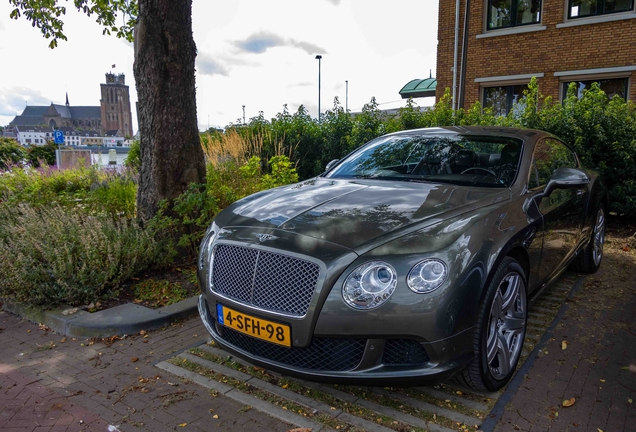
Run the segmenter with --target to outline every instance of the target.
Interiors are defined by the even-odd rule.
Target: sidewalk
[[[108,430],[133,431],[216,430],[221,431],[287,431],[290,427],[255,410],[241,411],[242,405],[228,398],[220,397],[203,397],[207,391],[192,383],[182,382],[154,367],[156,363],[190,346],[200,345],[208,338],[198,316],[156,332],[104,342],[71,339],[41,328],[12,314],[0,310],[0,431],[51,432],[74,431],[104,431]]]
[[[624,252],[613,250],[606,253],[602,266],[596,274],[588,276],[583,285],[569,300],[567,310],[525,376],[521,385],[510,402],[504,408],[504,413],[494,431],[602,431],[607,432],[636,430],[636,291],[635,258],[631,251]],[[562,407],[562,401],[575,398],[574,406]],[[562,349],[562,341],[567,342],[567,347]]]

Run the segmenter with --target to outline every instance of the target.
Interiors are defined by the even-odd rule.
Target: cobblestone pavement
[[[588,276],[579,290],[569,299],[567,311],[535,358],[532,367],[523,377],[523,382],[510,402],[505,406],[503,415],[495,431],[601,431],[608,432],[636,430],[636,276],[634,272],[636,258],[631,251],[613,250],[606,254],[602,266],[596,274]],[[563,401],[574,399],[574,405],[564,408]]]

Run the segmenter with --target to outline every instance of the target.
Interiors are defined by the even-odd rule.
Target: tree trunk
[[[135,52],[134,73],[138,97],[138,115],[140,134],[140,147],[141,165],[137,201],[138,217],[145,221],[157,214],[159,202],[165,198],[170,203],[185,190],[189,183],[205,183],[205,163],[198,130],[195,90],[195,67],[196,47],[192,33],[192,0],[139,0],[138,24],[135,30]]]

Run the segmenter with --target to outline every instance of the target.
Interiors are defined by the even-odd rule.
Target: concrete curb
[[[4,310],[20,316],[30,321],[45,325],[55,331],[68,337],[83,338],[101,338],[138,333],[142,330],[155,330],[163,327],[177,320],[189,317],[198,314],[197,305],[198,295],[174,304],[158,309],[153,309],[129,303],[93,313],[80,310],[72,314],[64,315],[62,312],[71,307],[54,310],[46,310],[5,301],[3,306]]]

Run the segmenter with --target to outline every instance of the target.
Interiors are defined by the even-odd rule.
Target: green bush
[[[27,203],[33,206],[46,206],[54,202],[60,205],[73,207],[77,206],[84,210],[94,213],[106,213],[116,217],[122,215],[128,218],[135,217],[137,183],[135,173],[128,171],[117,173],[100,170],[95,167],[60,170],[48,166],[35,169],[26,169],[15,167],[0,177],[0,200],[13,205]]]
[[[40,146],[32,146],[27,149],[27,154],[26,158],[33,168],[38,168],[43,163],[49,166],[54,166],[56,163],[56,155],[57,145],[49,141],[47,144]]]
[[[0,171],[5,170],[14,165],[21,163],[26,157],[26,153],[23,147],[16,141],[10,138],[0,137]]]
[[[0,217],[4,222],[0,227],[0,272],[3,276],[0,282],[0,297],[27,304],[53,306],[60,304],[82,305],[116,295],[122,282],[149,267],[169,263],[174,255],[173,251],[163,232],[163,226],[150,224],[144,230],[134,221],[122,219],[115,220],[108,215],[91,215],[74,208],[67,208],[54,204],[38,208],[25,204],[18,206],[1,206]]]

